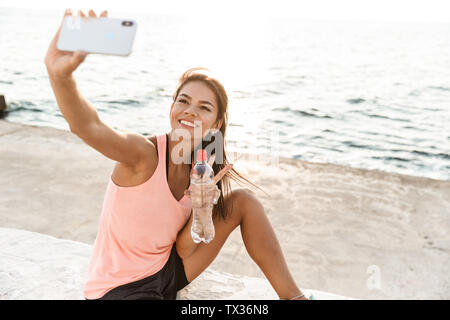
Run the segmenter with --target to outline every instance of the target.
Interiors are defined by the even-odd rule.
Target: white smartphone
[[[84,51],[89,53],[93,53],[114,55],[127,56],[131,53],[137,27],[136,21],[128,19],[122,19],[103,17],[93,17],[65,16],[57,43],[57,49],[63,51]]]

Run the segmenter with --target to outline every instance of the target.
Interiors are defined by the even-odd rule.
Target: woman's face
[[[172,131],[176,129],[182,129],[187,135],[188,133],[193,141],[194,137],[194,129],[196,134],[201,133],[204,138],[210,129],[220,129],[222,122],[221,120],[216,126],[215,123],[219,111],[214,92],[205,84],[200,81],[192,81],[184,85],[180,91],[170,110],[170,119]]]

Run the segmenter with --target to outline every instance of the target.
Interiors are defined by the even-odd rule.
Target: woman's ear
[[[209,129],[209,132],[212,134],[217,134],[215,133],[219,132],[223,122],[224,121],[220,120],[219,121],[215,127]]]
[[[220,119],[219,122],[218,122],[216,127],[217,131],[220,131],[220,127],[221,128],[223,123],[223,119]]]

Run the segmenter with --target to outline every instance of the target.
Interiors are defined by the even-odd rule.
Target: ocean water
[[[450,180],[450,23],[398,23],[311,21],[288,19],[265,19],[254,17],[247,21],[225,17],[221,19],[194,19],[187,17],[133,13],[120,17],[137,19],[138,29],[132,53],[128,58],[96,55],[90,55],[75,73],[79,90],[96,108],[104,121],[114,128],[148,134],[164,132],[170,129],[168,115],[178,77],[190,67],[203,66],[212,69],[224,84],[229,96],[229,125],[226,138],[228,150],[259,154],[269,154],[317,162],[325,162],[440,179]],[[0,94],[4,94],[11,110],[6,117],[8,121],[52,127],[68,130],[68,125],[58,109],[51,89],[43,60],[48,46],[62,18],[62,12],[0,8]]]

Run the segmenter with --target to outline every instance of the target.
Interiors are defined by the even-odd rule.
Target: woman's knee
[[[260,212],[265,212],[262,204],[254,192],[247,188],[240,188],[232,191],[233,197],[233,210],[235,206],[237,212],[239,212],[240,217],[242,220],[243,215],[257,211]]]

